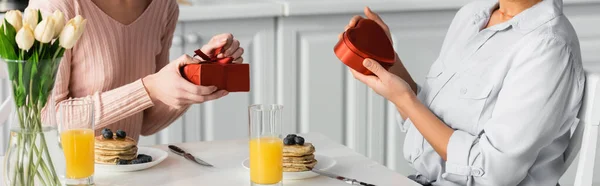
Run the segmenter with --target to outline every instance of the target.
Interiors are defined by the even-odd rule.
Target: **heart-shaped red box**
[[[360,73],[367,75],[373,74],[372,72],[365,68],[362,64],[365,58],[369,58],[376,61],[387,70],[395,63],[395,52],[390,40],[383,29],[375,21],[368,19],[360,19],[355,26],[350,28],[342,34],[344,35],[335,46],[334,51],[337,57],[346,65]]]
[[[197,85],[208,86],[216,86],[218,90],[225,90],[229,92],[249,92],[250,88],[250,69],[249,64],[240,64],[232,63],[233,59],[230,57],[223,58],[209,57],[200,50],[196,50],[195,53],[203,59],[206,60],[199,64],[190,64],[186,65],[180,69],[182,76],[187,80]],[[215,51],[215,55],[220,53],[220,49]]]

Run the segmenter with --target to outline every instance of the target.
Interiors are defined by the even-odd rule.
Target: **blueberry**
[[[292,139],[296,137],[298,135],[294,134],[289,134],[285,137],[288,138],[292,138]]]
[[[304,145],[305,140],[304,139],[304,138],[300,136],[296,136],[294,139],[295,143],[299,145]]]
[[[152,159],[152,157],[148,155],[142,154],[138,154],[137,159],[139,159],[150,160],[148,161],[149,163]]]
[[[295,142],[294,138],[292,138],[286,137],[285,139],[284,137],[283,143],[284,141],[284,145],[294,145],[295,143]]]
[[[124,160],[120,159],[117,161],[117,165],[126,165],[130,163],[130,161],[128,160]]]
[[[103,132],[103,134],[102,134],[105,139],[112,139],[113,137],[113,133],[108,130],[108,132]]]
[[[117,138],[121,139],[125,139],[126,135],[126,132],[122,130],[121,131],[120,129],[116,131],[116,134]]]
[[[142,159],[135,159],[131,161],[131,164],[139,164],[144,163]]]
[[[101,132],[102,134],[107,133],[112,133],[112,131],[111,130],[107,128],[103,128]]]

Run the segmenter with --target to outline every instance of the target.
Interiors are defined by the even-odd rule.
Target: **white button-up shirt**
[[[418,98],[424,104],[454,131],[447,147],[447,162],[442,159],[408,119],[400,122],[400,128],[407,132],[404,148],[404,156],[420,175],[436,185],[484,185],[489,186],[542,185],[546,186],[557,185],[558,180],[567,168],[563,155],[570,139],[570,129],[578,123],[577,115],[581,105],[585,78],[581,62],[580,46],[574,29],[562,11],[562,0],[544,0],[519,14],[509,21],[484,29],[492,12],[498,5],[497,0],[479,0],[462,7],[455,17],[448,31],[439,57],[433,64],[423,85],[419,85]]]

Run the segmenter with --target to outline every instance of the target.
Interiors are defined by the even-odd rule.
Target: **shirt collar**
[[[563,0],[542,0],[542,1],[526,10],[520,13],[507,22],[499,24],[489,28],[493,30],[503,30],[511,26],[517,30],[522,32],[527,33],[533,30],[543,24],[558,16],[562,15]],[[495,10],[498,6],[498,0],[485,0],[485,2],[481,3],[474,13],[475,22],[481,23],[482,22],[487,22],[489,19],[493,10]]]

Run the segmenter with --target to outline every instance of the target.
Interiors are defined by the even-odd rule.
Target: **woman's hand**
[[[412,78],[408,71],[404,66],[397,53],[395,53],[395,63],[392,67],[387,70],[397,76],[398,76],[411,86],[410,87],[415,94],[417,91],[417,87],[416,83]],[[367,18],[372,20],[376,22],[385,32],[389,39],[391,43],[393,43],[390,31],[388,26],[380,17],[377,13],[372,12],[370,8],[365,7],[364,12]],[[359,20],[366,19],[361,16],[357,15],[350,20],[349,24],[345,27],[345,31],[352,27],[356,25]],[[337,37],[341,40],[343,32]]]
[[[365,59],[362,64],[369,70],[377,76],[369,75],[364,75],[350,68],[352,73],[355,78],[364,83],[375,91],[375,92],[389,100],[393,103],[398,107],[407,99],[409,99],[415,95],[408,83],[407,83],[401,78],[391,73],[386,70],[377,62],[371,59]]]
[[[200,61],[187,55],[183,55],[163,68],[158,72],[142,79],[143,83],[153,102],[160,101],[168,105],[177,109],[193,104],[206,102],[207,101],[218,99],[228,94],[228,92],[224,90],[216,91],[217,87],[213,86],[198,86],[184,79],[180,73],[180,68],[187,64],[199,63]]]
[[[233,63],[243,63],[243,57],[240,57],[244,54],[244,49],[240,45],[239,40],[235,39],[231,33],[223,33],[225,34],[220,34],[213,37],[211,39],[208,43],[201,48],[201,51],[208,55],[209,57],[213,57],[213,51],[219,48],[223,48],[220,54],[216,54],[218,58],[227,57],[231,57],[234,59]]]

